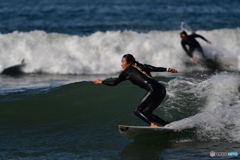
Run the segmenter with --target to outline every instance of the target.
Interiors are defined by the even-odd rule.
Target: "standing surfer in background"
[[[164,126],[169,123],[159,117],[151,113],[161,104],[166,94],[166,90],[165,87],[156,80],[154,79],[153,78],[150,72],[165,72],[178,73],[178,71],[177,70],[172,68],[156,67],[150,65],[144,64],[142,64],[135,60],[135,59],[132,54],[127,54],[122,57],[121,64],[123,71],[122,71],[117,79],[110,81],[103,80],[98,79],[93,82],[96,84],[102,84],[110,86],[114,86],[118,85],[121,81],[129,80],[134,84],[148,91],[140,101],[134,111],[135,116],[136,115],[144,121],[151,127],[157,127],[156,123],[160,124]]]
[[[194,62],[197,62],[197,58],[193,56],[193,53],[195,50],[196,49],[201,53],[204,58],[206,58],[202,49],[202,48],[198,42],[195,38],[200,38],[204,40],[208,43],[210,44],[212,43],[203,37],[203,36],[196,34],[186,35],[188,34],[184,31],[183,30],[180,34],[182,41],[181,39],[181,44],[183,48],[188,55]],[[189,47],[188,49],[186,46],[187,44]]]

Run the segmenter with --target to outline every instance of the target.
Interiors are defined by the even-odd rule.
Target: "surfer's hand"
[[[209,41],[205,41],[210,44],[212,43]]]
[[[178,71],[177,70],[173,68],[169,68],[168,71],[169,72],[174,73],[178,73]]]
[[[93,81],[95,82],[93,83],[98,84],[102,84],[102,80],[98,79],[97,79]]]
[[[197,62],[199,60],[195,57],[190,58],[195,62]]]

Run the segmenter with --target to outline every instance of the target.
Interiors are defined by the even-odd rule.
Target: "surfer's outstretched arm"
[[[211,44],[211,42],[206,39],[206,38],[202,36],[197,34],[192,34],[197,38],[198,37],[202,39],[207,43]]]
[[[121,72],[121,73],[117,79],[113,80],[102,80],[98,79],[94,80],[94,83],[97,84],[102,84],[110,86],[115,86],[122,82],[122,81],[126,80],[126,78],[123,72]]]
[[[165,72],[178,73],[178,71],[176,69],[172,68],[157,67],[151,65],[145,64],[144,67],[147,68],[148,71],[153,72]]]

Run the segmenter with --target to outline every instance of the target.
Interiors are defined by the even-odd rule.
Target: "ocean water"
[[[20,64],[23,59],[27,65],[23,68],[24,74],[14,76],[0,75],[0,159],[7,160],[66,160],[93,160],[97,159],[106,160],[119,159],[130,160],[148,160],[219,159],[240,159],[239,155],[231,157],[231,153],[240,153],[240,120],[239,116],[240,108],[240,55],[240,0],[200,0],[196,1],[186,0],[153,0],[149,1],[137,0],[94,0],[90,1],[82,0],[62,0],[42,1],[10,0],[0,2],[0,72],[8,67]],[[132,113],[140,98],[144,95],[145,91],[127,81],[122,83],[115,87],[93,84],[93,79],[101,79],[116,78],[121,70],[121,58],[126,52],[134,55],[138,61],[156,66],[169,67],[178,69],[179,74],[161,73],[155,73],[154,77],[166,87],[167,93],[165,100],[154,112],[162,118],[171,122],[171,126],[177,129],[186,129],[191,128],[189,132],[136,140],[125,139],[117,130],[118,124],[135,125],[147,125]],[[207,57],[218,64],[213,66],[203,63],[196,64],[191,62],[181,47],[179,34],[183,29],[192,34],[194,32],[202,35],[213,43],[208,44],[198,39]],[[198,53],[194,54],[199,57]]]

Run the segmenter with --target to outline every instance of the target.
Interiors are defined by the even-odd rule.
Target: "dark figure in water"
[[[152,113],[160,104],[163,100],[166,94],[166,92],[165,87],[152,77],[150,72],[170,72],[175,73],[179,72],[177,70],[172,68],[156,67],[150,65],[144,64],[142,64],[136,61],[134,57],[130,54],[127,54],[122,57],[121,64],[123,71],[122,71],[117,79],[110,81],[105,80],[103,81],[98,79],[93,82],[96,84],[102,84],[110,86],[115,86],[119,84],[121,82],[126,80],[130,80],[133,84],[138,86],[146,90],[147,91],[145,95],[140,101],[134,111],[134,113],[144,121],[151,127],[157,127],[156,123],[160,124],[164,126],[169,123]]]
[[[26,64],[24,62],[24,58],[21,63],[21,64],[16,65],[6,68],[2,71],[2,74],[15,76],[16,75],[22,74],[23,73],[22,69],[24,68]]]
[[[192,58],[192,60],[196,62],[197,60],[197,58],[193,56],[193,52],[197,49],[202,55],[205,59],[206,58],[202,49],[202,48],[198,42],[195,38],[200,38],[204,40],[208,43],[210,44],[212,43],[203,37],[203,36],[196,34],[186,35],[188,34],[184,31],[180,33],[181,38],[182,40],[181,39],[181,44],[183,48],[188,55],[188,56]],[[187,44],[189,48],[186,47]]]

